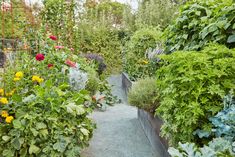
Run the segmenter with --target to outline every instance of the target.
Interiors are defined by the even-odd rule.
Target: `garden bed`
[[[143,110],[142,109],[138,109],[138,118],[148,139],[155,152],[157,152],[159,156],[164,157],[169,157],[169,155],[167,151],[168,145],[168,144],[167,140],[161,137],[160,136],[160,129],[163,122],[162,121],[159,117],[154,117],[154,115]],[[128,73],[127,75],[124,71],[122,74],[122,86],[124,90],[126,93],[127,94],[133,83],[129,78]]]

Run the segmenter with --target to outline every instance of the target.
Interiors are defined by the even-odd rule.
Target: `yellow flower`
[[[12,92],[6,93],[7,98],[8,97],[11,96],[15,93],[16,90],[15,89],[11,91]]]
[[[1,116],[5,118],[9,116],[7,111],[3,110],[1,113]]]
[[[143,60],[142,62],[143,64],[147,64],[150,63],[146,60]]]
[[[0,88],[0,96],[3,96],[4,94],[4,89]]]
[[[7,104],[8,104],[8,102],[7,98],[3,98],[5,97],[1,98],[0,99],[0,103],[4,105]]]
[[[6,123],[11,123],[14,118],[13,116],[10,116],[6,117],[6,121],[5,119]]]
[[[14,77],[16,78],[13,79],[15,82],[20,80],[21,78]]]
[[[17,78],[22,78],[23,76],[23,72],[20,71],[16,73],[15,76]]]
[[[40,83],[44,81],[43,79],[38,76],[34,75],[32,78],[33,83],[34,82],[36,82]]]

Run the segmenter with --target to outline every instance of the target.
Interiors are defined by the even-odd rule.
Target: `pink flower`
[[[64,48],[64,46],[55,46],[55,49],[60,49]]]
[[[11,10],[12,7],[11,4],[10,4],[6,2],[2,2],[1,5],[1,11],[7,11]]]
[[[70,48],[71,51],[74,51],[74,48]]]
[[[66,64],[70,66],[71,67],[76,67],[76,63],[71,61],[72,60],[67,59],[65,63]]]
[[[52,35],[50,35],[49,38],[53,40],[57,40],[57,37]]]
[[[37,54],[35,58],[36,58],[37,61],[41,61],[44,60],[45,56],[44,58],[44,55],[39,53],[40,54]]]

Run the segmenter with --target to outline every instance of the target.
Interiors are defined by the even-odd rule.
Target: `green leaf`
[[[9,141],[11,137],[9,136],[2,136],[2,139],[6,142],[8,142]]]
[[[46,129],[47,127],[48,126],[44,123],[40,122],[38,123],[36,123],[36,129],[38,130],[42,129]]]
[[[230,35],[227,40],[228,43],[234,43],[235,41],[235,34],[231,35]]]
[[[14,128],[19,129],[22,127],[21,122],[19,120],[15,119],[13,122],[13,124]]]
[[[14,138],[11,142],[12,146],[17,150],[20,150],[21,145],[19,139],[18,138]]]
[[[54,149],[62,153],[63,152],[65,151],[68,144],[66,141],[67,140],[61,139],[59,140],[61,141],[59,141],[53,145],[53,149]]]
[[[29,154],[38,154],[40,152],[40,148],[35,145],[31,144],[29,150]]]
[[[84,134],[82,135],[89,136],[89,132],[90,134],[89,130],[85,129],[86,128],[81,128],[80,131]]]

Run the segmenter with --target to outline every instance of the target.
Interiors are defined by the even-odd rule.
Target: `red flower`
[[[57,37],[52,35],[50,35],[49,38],[53,40],[57,40]]]
[[[44,55],[39,53],[40,54],[37,54],[35,58],[36,58],[37,61],[41,61],[44,60],[45,56],[44,58]]]
[[[64,46],[55,46],[55,49],[60,49],[64,48]]]
[[[71,67],[76,67],[76,63],[71,61],[72,60],[66,60],[65,64],[69,65]]]
[[[48,68],[51,68],[55,65],[52,64],[48,64]]]

